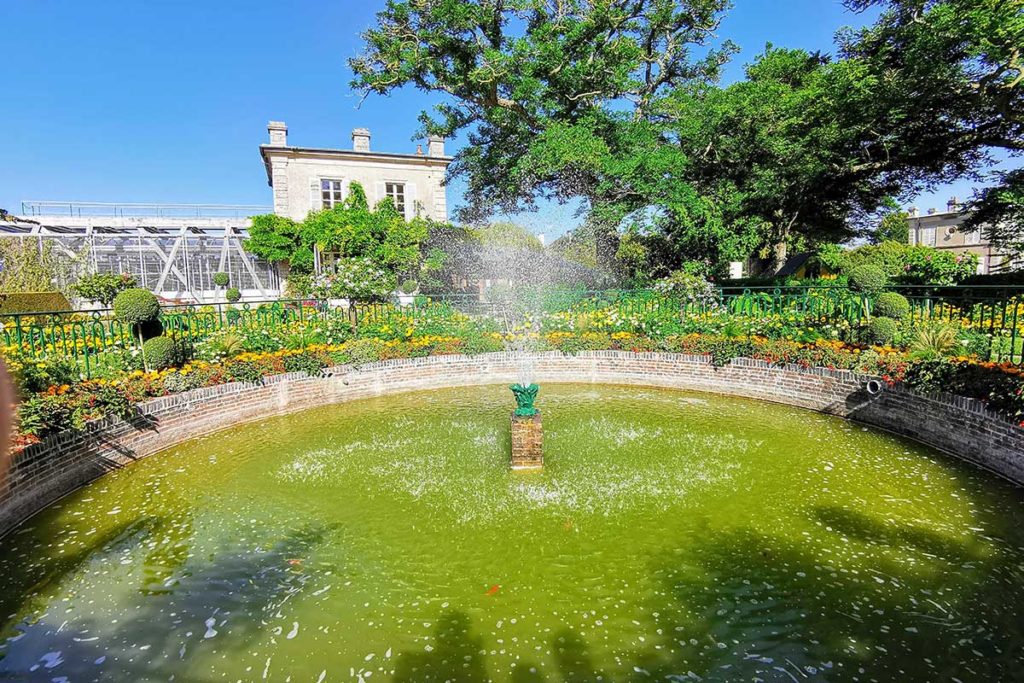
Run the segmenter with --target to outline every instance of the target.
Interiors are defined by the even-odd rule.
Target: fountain
[[[276,681],[392,683],[435,680],[492,681],[853,681],[1021,680],[1024,614],[1024,576],[1024,495],[1019,488],[926,447],[831,416],[749,399],[629,385],[543,383],[545,469],[512,473],[506,468],[509,381],[399,393],[279,415],[172,447],[86,485],[0,541],[0,681]],[[536,411],[538,370],[517,376],[524,412]],[[538,414],[511,417],[532,425]]]
[[[517,405],[511,416],[511,468],[516,469],[535,469],[543,466],[543,431],[540,411],[533,406],[540,387],[534,383],[525,384],[517,383],[511,385],[510,389],[515,397]]]

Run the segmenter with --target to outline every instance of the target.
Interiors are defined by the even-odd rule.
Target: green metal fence
[[[331,321],[356,327],[367,321],[379,322],[392,316],[415,320],[458,312],[471,317],[505,318],[524,310],[536,313],[615,311],[617,315],[670,319],[707,314],[753,319],[779,315],[805,314],[819,321],[858,323],[871,307],[868,299],[843,287],[722,287],[710,298],[697,299],[645,290],[582,290],[534,291],[514,298],[497,295],[490,297],[455,295],[428,298],[418,297],[406,307],[389,302],[353,302],[346,307],[313,300],[285,300],[201,306],[177,305],[163,307],[159,320],[165,334],[195,342],[225,329],[245,329],[272,332],[296,324]],[[896,287],[911,303],[910,321],[913,326],[937,322],[959,326],[988,337],[990,360],[1024,363],[1024,290],[978,286],[974,287]],[[35,359],[62,357],[76,360],[89,378],[102,354],[115,349],[133,350],[139,344],[136,330],[116,319],[110,310],[0,315],[4,353]]]

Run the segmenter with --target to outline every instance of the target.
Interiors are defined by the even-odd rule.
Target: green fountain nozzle
[[[517,407],[514,411],[514,416],[529,417],[535,415],[539,412],[534,406],[535,401],[540,387],[534,383],[524,386],[522,384],[516,383],[509,386],[516,400]]]

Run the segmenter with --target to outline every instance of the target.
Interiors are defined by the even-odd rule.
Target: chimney
[[[919,209],[915,206],[913,206],[908,209],[907,214],[908,212],[909,217],[915,218],[919,216]]]
[[[369,130],[365,128],[357,128],[352,131],[352,150],[359,152],[370,152],[370,139],[371,135]]]
[[[284,122],[276,121],[268,121],[268,129],[270,140],[270,146],[283,147],[287,146],[287,126]]]
[[[948,200],[947,205],[947,212],[954,212],[959,211],[961,204],[955,195]]]
[[[428,155],[432,157],[445,157],[444,143],[445,141],[443,137],[437,136],[430,136],[428,139]]]

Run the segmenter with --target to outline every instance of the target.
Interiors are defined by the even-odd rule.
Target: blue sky
[[[428,96],[410,89],[385,97],[372,96],[364,101],[347,87],[351,76],[345,61],[360,50],[359,33],[370,25],[383,0],[315,2],[177,0],[173,2],[3,0],[4,49],[0,62],[0,82],[4,96],[0,122],[4,147],[0,175],[0,207],[19,213],[21,200],[42,199],[125,202],[270,204],[271,197],[258,151],[270,119],[287,121],[291,144],[348,148],[351,128],[365,126],[372,130],[375,150],[413,152],[417,112],[432,102]],[[838,0],[736,0],[719,33],[739,44],[743,51],[726,70],[727,81],[741,77],[743,66],[768,43],[831,51],[836,28],[861,23],[865,18],[845,12]],[[577,222],[570,207],[547,206],[538,214],[518,217],[536,231],[556,237]],[[970,196],[970,184],[962,183],[923,195],[914,202],[922,208],[944,205],[948,195]],[[462,188],[458,181],[449,187],[449,206],[460,205]],[[449,142],[449,152],[458,148],[459,140]]]

